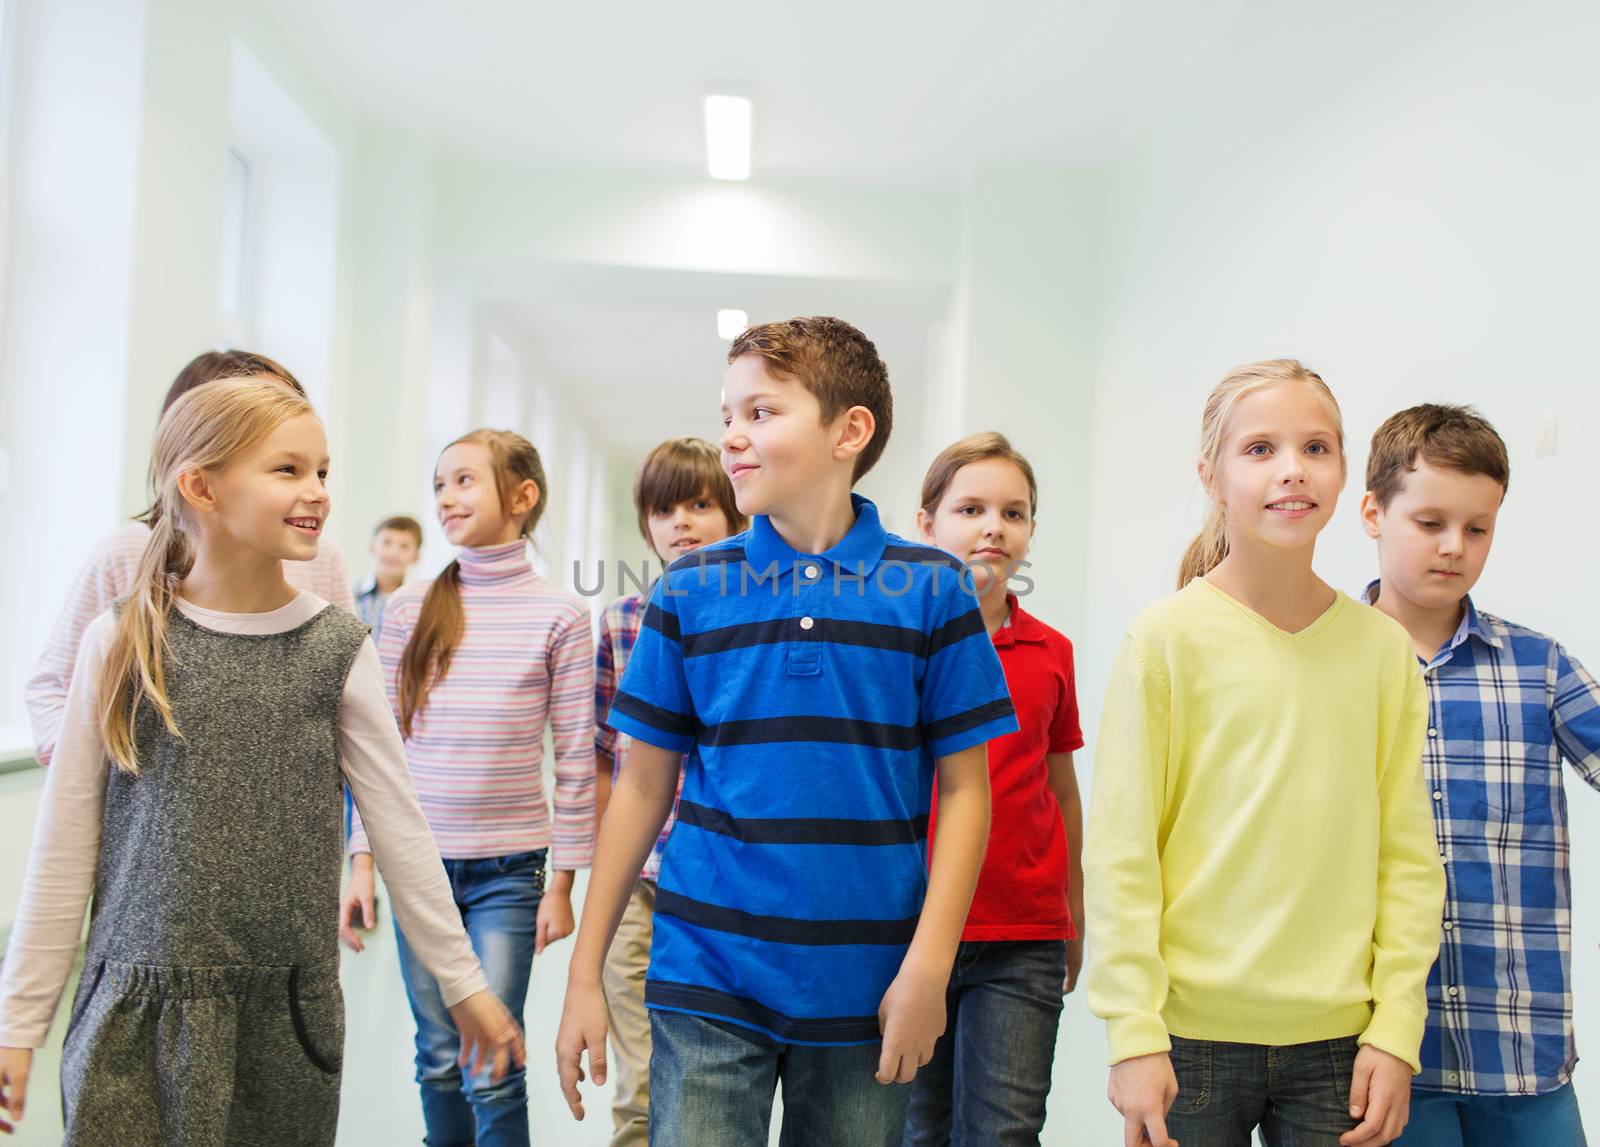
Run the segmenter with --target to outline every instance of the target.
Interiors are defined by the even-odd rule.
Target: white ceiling
[[[719,306],[746,308],[753,323],[807,312],[845,315],[873,339],[889,367],[896,394],[907,415],[917,405],[927,367],[927,331],[944,307],[943,292],[839,281],[583,267],[549,266],[527,271],[517,298],[485,308],[488,322],[512,331],[534,377],[554,380],[595,427],[603,444],[630,459],[666,437],[693,434],[715,441],[720,431],[718,412],[727,343],[716,334],[714,315]]]
[[[447,6],[426,0],[273,0],[261,13],[364,122],[403,127],[420,133],[443,156],[626,170],[703,171],[700,99],[712,87],[735,86],[756,98],[754,176],[905,184],[957,178],[973,161],[1097,164],[1108,158],[1224,24],[1239,0],[1020,0],[983,4],[962,0],[814,0],[805,4],[758,3],[753,0],[628,0],[607,4],[553,4],[543,0],[467,0]]]

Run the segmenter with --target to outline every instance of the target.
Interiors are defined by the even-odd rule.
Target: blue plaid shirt
[[[1591,787],[1600,788],[1600,685],[1552,638],[1477,611],[1469,597],[1463,619],[1452,639],[1424,666],[1430,719],[1423,760],[1447,882],[1440,953],[1427,984],[1429,1012],[1421,1054],[1420,1088],[1487,1095],[1541,1095],[1566,1085],[1577,1059],[1572,1020],[1570,843],[1561,762],[1564,756]],[[1363,600],[1375,601],[1379,585],[1372,583]]]

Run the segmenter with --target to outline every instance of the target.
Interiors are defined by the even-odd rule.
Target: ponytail
[[[459,560],[452,560],[430,586],[424,597],[417,625],[402,653],[399,684],[400,728],[405,738],[411,738],[415,715],[424,707],[433,685],[444,677],[465,630],[465,615],[461,598]]]
[[[1220,506],[1213,503],[1208,511],[1207,517],[1201,531],[1189,545],[1181,562],[1177,585],[1180,590],[1196,577],[1203,577],[1218,565],[1228,554],[1228,545],[1224,513]]]

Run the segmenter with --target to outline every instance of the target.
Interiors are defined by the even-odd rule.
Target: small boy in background
[[[1368,587],[1366,600],[1407,628],[1422,666],[1430,707],[1424,763],[1447,885],[1440,951],[1427,985],[1429,1012],[1407,1127],[1397,1143],[1410,1147],[1581,1147],[1585,1140],[1571,1078],[1576,1060],[1572,1008],[1569,842],[1561,763],[1564,756],[1591,787],[1600,788],[1600,686],[1556,640],[1478,610],[1469,594],[1486,564],[1509,478],[1507,447],[1491,425],[1470,408],[1425,403],[1391,416],[1373,436],[1361,513],[1366,532],[1378,542],[1380,578]]]
[[[644,1000],[652,941],[654,908],[663,850],[676,817],[670,815],[636,882],[606,958],[601,981],[610,1018],[614,1074],[612,1147],[642,1147],[648,1143],[650,1023]],[[679,558],[746,529],[749,520],[737,507],[731,483],[721,467],[717,447],[701,439],[688,437],[667,440],[651,451],[637,473],[633,495],[640,534],[665,568]],[[613,784],[626,762],[630,738],[604,725],[641,627],[654,581],[643,591],[621,595],[608,605],[601,618],[595,673],[597,820],[602,819]]]
[[[376,644],[381,632],[383,609],[387,598],[404,583],[408,571],[419,559],[423,536],[421,524],[412,517],[401,515],[385,519],[376,527],[369,549],[376,565],[375,572],[354,588],[357,614],[368,627]]]

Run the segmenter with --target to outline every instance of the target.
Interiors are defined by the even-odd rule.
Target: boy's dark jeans
[[[911,1084],[879,1084],[875,1078],[882,1045],[816,1047],[782,1043],[761,1032],[708,1018],[656,1009],[651,1011],[650,1147],[758,1147],[768,1142],[773,1095],[780,1081],[783,1088],[782,1147],[899,1147]]]
[[[1045,1117],[1058,1029],[1063,1006],[1062,989],[1066,968],[1065,940],[963,942],[957,951],[947,996],[947,1027],[930,1061],[916,1076],[903,1147],[1027,1147],[1038,1144]]]
[[[1355,1036],[1282,1047],[1183,1039],[1173,1035],[1171,1057],[1180,1092],[1167,1118],[1167,1132],[1185,1147],[1250,1147],[1252,1131],[1259,1126],[1266,1147],[1337,1147],[1340,1136],[1360,1123],[1349,1115],[1349,1099],[1358,1044]]]

